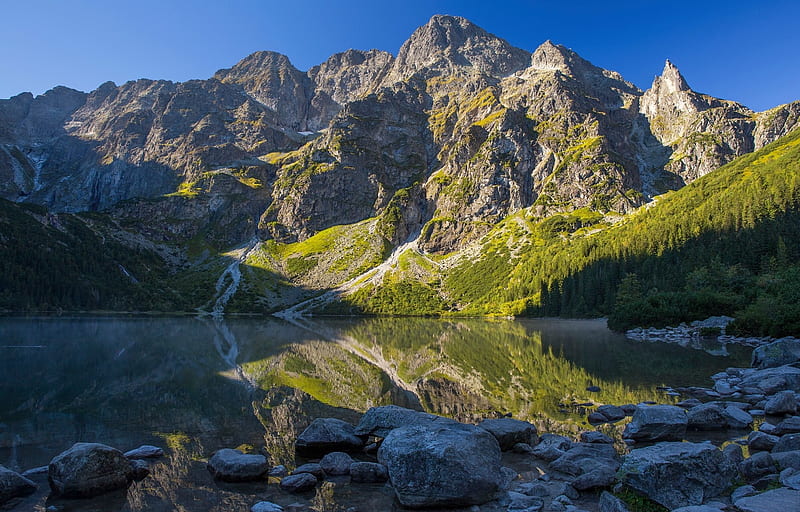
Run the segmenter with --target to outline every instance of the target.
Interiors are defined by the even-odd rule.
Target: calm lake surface
[[[336,409],[338,416],[351,417],[371,406],[392,403],[413,406],[467,420],[510,411],[515,417],[580,425],[585,418],[584,402],[623,404],[645,400],[670,401],[656,386],[711,385],[710,375],[726,367],[747,365],[750,350],[733,350],[728,357],[671,345],[634,342],[609,331],[602,320],[452,320],[398,318],[314,319],[295,324],[277,319],[230,319],[78,317],[74,318],[0,318],[0,464],[20,471],[48,463],[51,458],[77,441],[101,442],[126,450],[148,443],[176,449],[190,445],[199,458],[219,448],[247,445],[269,449],[275,462],[287,461],[299,415],[325,414]],[[278,386],[298,387],[315,399],[299,394]],[[600,386],[599,394],[585,391],[588,385]]]

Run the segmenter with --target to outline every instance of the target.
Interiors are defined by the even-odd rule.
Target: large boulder
[[[235,482],[254,481],[264,479],[270,468],[265,457],[262,455],[243,454],[241,451],[233,449],[221,449],[214,453],[206,466],[214,478],[224,481]]]
[[[687,415],[687,425],[689,429],[698,430],[717,430],[726,429],[727,423],[723,408],[717,404],[709,403],[694,407],[688,410]]]
[[[794,363],[800,361],[800,340],[793,338],[782,338],[771,343],[757,347],[753,352],[752,357],[751,366],[761,369],[777,367]]]
[[[778,472],[776,463],[769,452],[757,452],[750,457],[742,461],[739,465],[738,469],[744,479],[749,482],[754,482],[767,475],[774,474]]]
[[[392,485],[401,504],[412,508],[435,507],[455,507],[481,504],[489,501],[500,488],[504,480],[500,464],[501,454],[499,445],[495,437],[482,428],[456,423],[437,427],[419,425],[393,429],[385,439],[378,452],[379,461],[387,467]]]
[[[666,442],[643,448],[633,450],[626,456],[618,474],[620,481],[629,487],[645,495],[654,501],[670,509],[691,505],[700,505],[709,498],[716,497],[728,489],[737,469],[724,458],[722,452],[711,444],[694,443]]]
[[[32,493],[36,490],[37,486],[34,482],[3,466],[0,466],[0,506],[14,498],[23,497]]]
[[[771,435],[759,431],[755,431],[748,435],[747,441],[750,452],[761,451],[770,451],[778,441],[779,437]]]
[[[649,441],[660,441],[681,440],[685,435],[688,423],[687,412],[678,406],[660,405],[638,407],[631,421],[625,428],[623,432],[623,437],[634,440]]]
[[[734,502],[735,509],[741,512],[786,512],[800,509],[800,491],[786,488],[779,488],[756,495],[742,498]]]
[[[351,451],[360,450],[364,445],[363,439],[355,434],[353,426],[346,422],[335,418],[317,418],[298,436],[295,442],[296,451],[300,456],[310,457],[321,456],[332,451]]]
[[[771,395],[784,390],[800,391],[800,369],[789,365],[750,371],[744,375],[742,382],[738,385],[743,389],[750,388],[754,390],[758,390],[767,395]]]
[[[355,428],[355,434],[359,436],[367,436],[386,437],[394,429],[407,426],[425,426],[458,425],[459,423],[451,419],[427,413],[392,405],[370,408],[362,417],[359,423]]]
[[[785,390],[775,394],[768,399],[764,407],[765,414],[776,415],[783,415],[788,414],[793,415],[797,413],[798,405],[794,392],[790,390]]]
[[[478,426],[488,431],[497,439],[502,451],[506,451],[510,450],[518,443],[525,443],[531,445],[535,445],[537,438],[537,430],[535,426],[529,422],[508,418],[501,418],[497,419],[486,419],[479,423]]]
[[[133,479],[133,468],[130,462],[121,451],[106,445],[97,443],[76,443],[69,449],[63,452],[51,460],[48,469],[48,480],[53,494],[67,498],[86,498],[96,496],[111,491],[127,487]]]

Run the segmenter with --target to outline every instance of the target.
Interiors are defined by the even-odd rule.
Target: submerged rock
[[[265,478],[270,468],[264,455],[255,455],[243,454],[241,451],[233,449],[221,449],[214,453],[206,466],[214,478],[224,481],[233,482],[253,481]]]
[[[317,418],[296,439],[295,446],[297,453],[302,456],[314,457],[335,451],[351,451],[360,450],[364,445],[364,441],[355,434],[354,427],[345,421],[333,418]]]
[[[37,485],[32,481],[13,471],[8,469],[4,466],[0,466],[0,506],[14,498],[27,496],[32,493],[37,489]]]
[[[736,472],[735,467],[724,458],[722,452],[712,445],[703,443],[664,442],[653,446],[633,450],[626,456],[618,474],[621,482],[669,509],[677,508],[689,505],[700,505],[709,498],[719,496],[729,487]]]
[[[501,452],[497,440],[485,430],[474,426],[458,424],[434,427],[421,425],[398,428],[391,431],[384,441],[378,453],[379,461],[387,466],[390,479],[400,503],[405,506],[414,508],[431,507],[454,507],[481,504],[489,501],[500,488],[504,480],[500,466]]]
[[[280,485],[281,489],[291,493],[296,493],[308,491],[314,488],[317,484],[318,480],[313,474],[307,473],[298,473],[300,474],[291,475],[286,477],[281,480]]]
[[[130,461],[126,458],[122,452],[109,446],[97,443],[77,443],[69,449],[56,456],[50,463],[48,471],[48,479],[53,494],[68,498],[86,498],[95,496],[118,489],[125,488],[130,484],[133,478],[133,468]]]
[[[351,478],[351,482],[358,483],[378,483],[387,481],[389,477],[387,467],[381,464],[369,462],[355,462],[350,465],[349,472]]]

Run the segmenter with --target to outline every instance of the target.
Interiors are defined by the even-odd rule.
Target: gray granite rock
[[[478,426],[488,431],[497,439],[502,451],[507,451],[512,449],[515,444],[520,443],[535,444],[537,440],[537,430],[535,426],[529,422],[508,418],[499,418],[497,419],[487,419],[480,422]]]
[[[358,483],[378,483],[387,481],[389,477],[387,468],[381,464],[369,462],[355,462],[350,465],[349,471],[351,482]]]
[[[29,495],[37,490],[37,485],[32,481],[25,477],[3,466],[0,466],[0,506],[15,498],[22,497]]]
[[[675,406],[661,405],[638,407],[631,421],[625,428],[622,436],[629,439],[645,441],[679,440],[684,437],[688,423],[687,414],[683,409]]]
[[[350,470],[350,465],[354,462],[351,456],[343,452],[331,452],[323,457],[319,463],[325,474],[331,476],[349,475]]]
[[[298,493],[308,491],[312,489],[317,485],[318,480],[312,473],[302,473],[298,474],[292,475],[283,478],[280,483],[281,489],[291,493]]]
[[[295,447],[298,454],[306,457],[321,456],[332,451],[349,451],[360,450],[364,445],[363,439],[355,434],[355,428],[347,422],[334,418],[317,418],[299,435],[295,442]]]
[[[798,504],[800,504],[800,491],[786,488],[779,488],[752,496],[741,498],[733,503],[736,509],[741,512],[787,512],[793,510],[798,510]]]
[[[709,499],[720,495],[729,487],[736,472],[735,467],[725,460],[721,451],[712,445],[703,443],[664,442],[651,446],[633,450],[626,456],[618,474],[621,483],[645,495],[654,501],[670,509],[691,505],[700,505]]]
[[[500,463],[500,448],[496,438],[482,428],[462,424],[434,426],[430,424],[396,428],[388,434],[378,452],[378,461],[387,466],[391,482],[400,503],[409,507],[454,507],[481,504],[489,501],[504,483]]]
[[[52,491],[54,495],[72,498],[83,498],[96,496],[113,490],[125,488],[130,484],[133,478],[133,468],[130,461],[118,450],[103,444],[93,443],[77,443],[69,449],[55,457],[49,464],[48,479]]]
[[[270,468],[264,455],[244,454],[240,450],[230,449],[220,449],[209,460],[207,466],[214,478],[224,481],[233,482],[254,481],[264,479]]]

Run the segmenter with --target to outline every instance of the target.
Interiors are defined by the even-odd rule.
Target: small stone
[[[322,467],[319,463],[308,463],[300,466],[290,473],[290,475],[311,474],[317,478],[322,480],[325,476],[325,473]]]
[[[601,414],[606,417],[608,421],[613,422],[618,421],[625,418],[626,414],[624,410],[620,407],[613,405],[603,405],[597,408],[597,412]]]
[[[349,455],[343,452],[331,452],[323,457],[319,463],[326,475],[333,476],[348,475],[350,471],[350,466],[354,461]]]
[[[283,465],[279,465],[274,467],[269,471],[269,476],[272,477],[276,477],[278,478],[283,477],[289,474],[288,469]]]
[[[751,485],[745,485],[737,488],[731,494],[731,500],[734,502],[744,497],[751,496],[756,494],[759,492]]]
[[[250,510],[252,512],[283,512],[283,507],[274,503],[266,501],[262,501],[253,505]]]
[[[131,478],[135,481],[140,481],[149,476],[150,472],[149,466],[146,461],[139,459],[131,460],[131,465],[132,469],[131,474]]]
[[[291,475],[286,477],[281,480],[280,485],[281,489],[291,493],[298,493],[314,489],[318,481],[314,475],[310,473],[301,473],[299,474]]]
[[[778,437],[758,431],[753,431],[748,435],[747,442],[751,451],[771,451],[779,439]]]
[[[598,425],[603,423],[607,423],[609,420],[602,414],[598,412],[593,412],[588,415],[587,420],[589,424],[594,425]]]
[[[124,456],[129,459],[139,459],[158,458],[164,456],[164,452],[162,448],[150,445],[142,445],[142,446],[124,453]]]
[[[781,436],[787,434],[800,433],[800,416],[792,416],[782,421],[776,425],[773,432],[767,432],[774,435]]]
[[[588,431],[580,433],[581,442],[587,443],[608,444],[613,444],[614,440],[610,437],[602,432],[596,431]]]
[[[601,390],[602,389],[598,386],[594,385],[586,387],[586,391],[593,392],[600,392]]]

